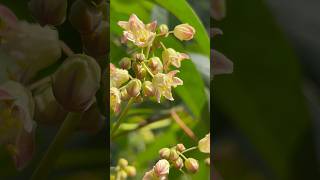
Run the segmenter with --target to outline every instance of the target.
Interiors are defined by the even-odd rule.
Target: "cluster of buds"
[[[132,57],[125,57],[120,60],[119,64],[120,68],[116,68],[114,64],[110,64],[110,75],[111,79],[110,84],[110,107],[115,112],[119,112],[121,102],[133,98],[140,103],[145,98],[155,97],[157,102],[160,103],[162,96],[171,101],[174,101],[171,90],[179,85],[183,85],[183,81],[175,75],[180,71],[176,69],[170,71],[170,67],[181,68],[181,61],[189,58],[190,57],[186,54],[178,52],[172,48],[166,48],[161,41],[162,38],[165,38],[172,34],[178,39],[182,41],[187,41],[192,39],[195,33],[195,29],[188,24],[181,24],[176,26],[173,31],[169,31],[168,25],[163,24],[157,27],[157,22],[155,21],[145,25],[135,14],[132,14],[128,21],[119,21],[118,25],[125,30],[123,32],[122,42],[127,43],[131,42],[142,51],[133,53]],[[159,42],[163,49],[161,58],[155,56],[149,57],[150,53],[160,47]],[[132,75],[128,72],[133,72]]]
[[[145,173],[143,180],[164,180],[168,179],[169,171],[170,167],[173,167],[181,171],[184,167],[188,172],[193,174],[198,172],[199,168],[199,164],[197,159],[190,157],[186,157],[185,153],[190,151],[196,149],[203,153],[210,153],[210,134],[208,134],[198,142],[198,146],[192,147],[188,149],[185,148],[184,144],[180,143],[173,147],[169,148],[164,148],[160,149],[159,153],[161,160],[159,160],[153,168],[153,169]],[[205,159],[206,164],[210,164],[210,158]]]
[[[121,157],[118,161],[118,163],[114,170],[115,170],[115,174],[111,175],[110,176],[110,180],[125,180],[129,177],[133,177],[136,176],[136,168],[134,166],[128,165],[128,161],[126,159],[122,158]]]

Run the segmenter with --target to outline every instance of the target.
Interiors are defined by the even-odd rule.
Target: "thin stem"
[[[50,83],[51,81],[51,76],[48,76],[44,78],[39,80],[39,81],[34,82],[34,83],[29,86],[28,85],[28,89],[32,91],[33,90],[34,90],[40,86],[46,83]]]
[[[166,47],[165,46],[161,41],[160,44],[165,51],[166,49]]]
[[[183,159],[187,160],[186,156],[179,152],[180,151],[175,151],[182,157],[183,157]]]
[[[68,139],[72,134],[77,126],[81,118],[81,113],[69,112],[66,118],[62,124],[57,134],[47,150],[45,154],[38,165],[31,178],[31,180],[40,180],[47,179],[50,171],[54,165],[59,156],[62,151],[65,144]]]
[[[176,110],[171,110],[171,114],[172,118],[180,127],[185,133],[187,135],[192,139],[195,141],[197,140],[197,138],[194,133],[184,122],[175,111]]]
[[[182,154],[187,152],[192,151],[198,148],[199,147],[196,146],[189,148],[183,151]]]
[[[153,73],[151,71],[146,65],[143,61],[141,64],[142,64],[144,68],[145,68],[152,78],[154,77]]]
[[[68,56],[70,56],[74,54],[74,53],[71,49],[65,42],[60,40],[60,45],[63,52]]]
[[[119,116],[117,120],[115,125],[113,127],[111,131],[111,137],[112,139],[114,135],[116,131],[117,131],[121,124],[124,117],[127,113],[130,107],[133,103],[135,98],[130,98],[126,106]]]
[[[178,170],[184,174],[187,174],[181,169]]]
[[[150,51],[151,46],[150,44],[147,48],[146,57],[146,59],[148,59]]]

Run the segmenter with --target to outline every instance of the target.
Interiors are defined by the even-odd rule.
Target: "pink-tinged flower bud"
[[[116,88],[115,87],[111,87],[110,90],[110,107],[114,112],[118,113],[120,111],[121,97],[120,91]]]
[[[163,71],[163,65],[160,59],[161,58],[155,57],[151,57],[153,58],[150,58],[148,62],[148,66],[153,74],[155,74],[162,73]]]
[[[172,65],[178,68],[182,67],[181,66],[181,61],[187,59],[189,59],[189,56],[186,54],[178,52],[171,48],[166,48],[162,53],[162,57],[164,64],[164,69],[167,70],[168,70],[169,66]]]
[[[176,150],[174,149],[170,149],[170,153],[169,160],[172,161],[176,161],[179,157],[179,156]]]
[[[184,145],[180,143],[176,145],[176,150],[180,152],[182,152],[186,149]]]
[[[196,32],[194,28],[188,24],[179,24],[181,25],[177,25],[174,29],[174,33],[175,37],[182,41],[185,40],[191,40],[193,37],[195,33]]]
[[[81,34],[88,34],[94,32],[94,31],[100,24],[102,20],[102,12],[98,10],[95,6],[88,1],[86,0],[76,0],[72,5],[70,10],[69,19],[73,27],[77,29]]]
[[[65,110],[73,112],[83,112],[87,110],[93,103],[95,99],[95,95],[99,88],[100,87],[101,71],[100,67],[94,59],[88,56],[80,54],[79,54],[68,57],[56,72],[53,78],[53,82],[52,86],[54,95],[59,103]]]
[[[134,60],[141,62],[144,60],[145,60],[145,55],[142,53],[138,53],[133,56]]]
[[[136,62],[133,62],[132,65],[133,69],[135,74],[138,79],[144,79],[146,76],[147,72],[144,67],[140,64]]]
[[[199,167],[198,161],[196,159],[192,158],[187,158],[189,159],[185,160],[185,166],[188,171],[192,173],[196,173],[198,171]]]
[[[201,152],[206,153],[210,153],[210,133],[208,134],[198,142],[198,148]]]
[[[171,152],[169,148],[163,148],[159,150],[159,154],[161,158],[169,160],[170,155],[170,151]]]
[[[133,97],[137,97],[140,93],[142,85],[140,80],[138,79],[133,79],[126,85],[126,89],[129,96]]]
[[[110,63],[110,87],[116,87],[118,88],[129,80],[130,77],[128,71],[123,69],[116,68],[114,65]]]
[[[154,167],[153,170],[156,176],[159,177],[165,176],[169,174],[170,165],[168,161],[164,159],[162,159],[158,161]]]
[[[177,160],[173,161],[173,166],[178,169],[181,169],[184,165],[183,159],[179,157]]]
[[[67,12],[67,1],[65,0],[30,0],[28,4],[29,8],[30,11],[33,16],[42,26],[47,25],[54,25],[52,26],[60,25],[65,21]]]
[[[129,177],[133,177],[136,176],[136,168],[133,166],[127,166],[126,168],[125,166],[125,171]]]
[[[154,89],[152,83],[153,82],[148,81],[144,81],[142,87],[143,92],[144,96],[153,96],[154,94]]]
[[[109,51],[109,43],[108,45],[109,39],[109,25],[107,21],[102,21],[94,31],[95,32],[93,32],[89,34],[84,34],[80,37],[82,37],[82,39],[84,47],[84,51],[89,55],[97,59],[100,59],[106,56],[108,51]]]
[[[206,158],[205,160],[205,164],[208,166],[210,166],[210,158]]]
[[[158,31],[159,35],[167,37],[169,35],[168,31],[169,33],[169,29],[168,26],[165,24],[161,24],[159,27]]]
[[[128,161],[126,159],[122,158],[121,157],[118,161],[118,165],[120,168],[124,168],[128,166]]]
[[[125,57],[121,59],[119,63],[120,67],[123,69],[129,70],[131,67],[131,59],[127,57]]]
[[[18,170],[25,168],[32,158],[34,151],[34,145],[35,122],[32,120],[34,111],[34,104],[32,96],[30,91],[29,91],[19,83],[12,81],[8,81],[0,86],[0,145],[6,145],[14,161],[15,165]]]

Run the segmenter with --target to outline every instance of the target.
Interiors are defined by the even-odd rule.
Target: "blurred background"
[[[221,21],[212,21],[211,26],[218,27],[223,30],[224,35],[215,37],[211,42],[211,46],[223,53],[234,62],[234,74],[216,76],[213,82],[213,92],[214,152],[214,166],[224,180],[291,180],[306,179],[314,180],[320,178],[320,97],[320,70],[320,22],[318,9],[320,1],[314,0],[294,0],[290,1],[282,0],[248,0],[244,1],[226,0],[226,18]]]

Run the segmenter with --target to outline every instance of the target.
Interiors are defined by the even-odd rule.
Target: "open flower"
[[[126,31],[123,32],[124,40],[123,38],[124,41],[128,40],[133,42],[133,43],[139,47],[146,47],[152,44],[153,41],[156,35],[155,30],[157,25],[156,21],[154,21],[146,25],[134,14],[132,14],[129,19],[129,21],[119,21],[118,24],[121,27]]]
[[[171,48],[167,48],[162,52],[162,56],[164,63],[164,69],[167,70],[171,64],[176,67],[179,68],[181,67],[181,61],[187,59],[189,59],[189,56],[187,54],[178,52]]]
[[[119,87],[123,84],[129,80],[129,74],[127,70],[117,68],[112,64],[110,62],[110,87]]]
[[[20,170],[24,168],[32,158],[34,151],[34,141],[35,123],[32,119],[34,111],[34,103],[30,92],[24,88],[21,84],[11,81],[9,81],[0,86],[0,145],[6,145],[15,163],[16,167]]]
[[[179,85],[183,85],[183,81],[179,78],[174,76],[180,71],[176,70],[173,70],[175,71],[170,71],[170,72],[166,74],[160,73],[156,74],[153,78],[152,82],[154,89],[155,95],[157,99],[158,102],[160,103],[161,96],[163,96],[167,99],[172,101],[174,100],[172,96],[171,89],[171,87],[176,87]]]
[[[202,139],[198,142],[198,147],[201,152],[206,153],[210,153],[210,133],[208,134]]]
[[[120,108],[121,100],[121,96],[120,92],[117,88],[113,87],[111,87],[110,90],[110,105],[111,109],[115,112],[119,112]]]

